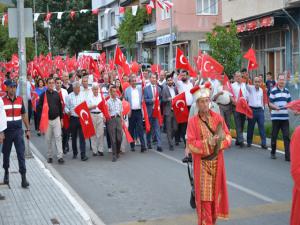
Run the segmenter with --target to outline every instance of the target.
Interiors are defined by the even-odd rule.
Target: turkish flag
[[[185,92],[181,92],[183,93],[179,94],[173,98],[172,102],[172,106],[175,118],[178,124],[179,123],[185,123],[188,121],[189,113],[189,112],[186,101]]]
[[[119,47],[118,44],[116,47],[114,61],[115,64],[120,66],[123,67],[123,65],[126,60],[126,59],[123,53]]]
[[[296,100],[295,100],[288,103],[288,104],[284,107],[289,109],[296,112],[300,112],[300,99]]]
[[[51,18],[52,14],[53,13],[49,12],[46,14],[45,21],[45,22],[49,22]]]
[[[132,73],[133,73],[137,74],[140,68],[139,64],[135,61],[131,63],[131,69]]]
[[[131,135],[130,136],[130,132],[129,132],[127,127],[124,121],[122,119],[122,128],[126,138],[129,144],[130,143],[134,142],[134,141]]]
[[[49,108],[47,98],[46,92],[45,91],[44,98],[44,99],[42,111],[40,122],[40,124],[39,128],[41,133],[46,133],[48,128],[49,122],[49,115],[48,117]]]
[[[151,66],[151,71],[154,75],[154,73],[160,74],[161,70],[161,66],[158,64],[154,64],[152,65]]]
[[[106,120],[107,121],[111,119],[109,112],[108,107],[106,103],[106,101],[103,95],[102,91],[100,92],[102,101],[99,103],[97,107],[100,109],[104,116]]]
[[[145,123],[145,125],[146,133],[150,132],[151,128],[150,122],[149,120],[149,116],[148,114],[146,105],[144,99],[142,102],[142,107]]]
[[[93,15],[98,15],[99,11],[99,9],[97,8],[95,9],[93,9],[92,12]]]
[[[130,103],[128,101],[124,100],[122,100],[122,104],[123,110],[122,115],[127,115],[130,111]]]
[[[63,128],[68,129],[69,127],[70,121],[69,123],[70,117],[65,113],[63,113]],[[59,93],[60,100],[62,105],[63,112],[64,112],[65,106],[64,100],[62,94],[61,90]]]
[[[153,118],[157,118],[159,122],[159,124],[161,127],[163,123],[163,119],[161,113],[159,98],[158,89],[156,86],[156,94],[155,98],[154,107],[152,115]]]
[[[198,71],[201,71],[202,61],[202,59],[203,55],[201,50],[199,50],[198,54],[199,55],[194,57],[194,62]]]
[[[256,58],[256,54],[254,49],[250,48],[244,55],[243,57],[248,60],[248,70],[253,70],[258,68],[258,64]]]
[[[80,122],[82,129],[83,134],[85,139],[87,139],[95,135],[96,134],[95,131],[91,116],[86,102],[85,101],[83,102],[77,106],[76,106],[74,110],[77,115],[79,116]]]
[[[146,6],[146,11],[148,15],[151,15],[152,13],[152,8],[148,3]]]
[[[36,111],[37,102],[39,98],[38,94],[34,91],[31,92],[31,97],[32,107],[34,111],[35,113]]]
[[[243,96],[241,88],[239,94],[239,95],[236,105],[236,112],[238,112],[245,115],[249,118],[252,119],[253,117],[253,112],[251,108],[249,106],[245,98]]]
[[[189,75],[196,78],[197,74],[193,69],[191,65],[189,63],[187,59],[184,55],[182,50],[177,47],[176,52],[176,58],[175,62],[176,66],[175,64],[176,69],[184,69],[189,71]]]
[[[210,78],[215,79],[217,75],[219,75],[223,73],[224,67],[217,61],[213,58],[207,54],[204,54],[202,57],[202,63],[201,67],[202,77],[205,78]]]

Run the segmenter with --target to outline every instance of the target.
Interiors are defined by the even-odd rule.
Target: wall
[[[231,19],[235,20],[239,20],[245,18],[251,17],[256,15],[260,15],[265,13],[274,11],[283,8],[285,5],[285,0],[231,0],[222,0],[222,7],[223,11],[222,16],[222,22],[225,23],[229,23]]]
[[[187,1],[179,0],[173,0],[174,7],[173,8],[173,26],[175,26],[179,32],[193,31],[198,32],[204,32],[211,31],[215,24],[221,24],[222,5],[220,1],[218,4],[218,15],[196,15],[196,0],[189,0],[187,5]],[[163,30],[169,30],[169,19],[163,20],[161,18],[161,14],[162,10],[158,7],[157,14],[156,12],[157,29],[158,31]]]

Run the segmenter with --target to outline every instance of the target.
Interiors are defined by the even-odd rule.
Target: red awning
[[[270,17],[265,17],[258,19],[242,23],[238,24],[237,25],[237,32],[239,33],[247,31],[251,31],[256,29],[265,27],[269,27],[274,25],[274,17],[268,16]]]

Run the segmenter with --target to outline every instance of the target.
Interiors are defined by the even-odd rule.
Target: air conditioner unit
[[[137,39],[136,37],[137,41],[138,42],[142,42],[143,40],[143,31],[137,31],[136,34]]]

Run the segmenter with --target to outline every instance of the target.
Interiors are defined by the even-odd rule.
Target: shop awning
[[[274,25],[274,17],[270,16],[266,17],[265,17],[250,21],[237,24],[237,32],[239,33],[247,31],[252,31],[256,29],[265,27],[269,27]]]

